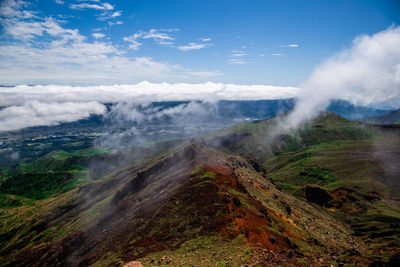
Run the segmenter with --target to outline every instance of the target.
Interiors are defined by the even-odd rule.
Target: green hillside
[[[0,188],[0,192],[4,194],[11,194],[34,199],[43,199],[53,195],[66,192],[78,185],[90,181],[86,164],[96,157],[104,157],[111,151],[107,150],[89,149],[88,150],[78,151],[71,153],[60,150],[51,152],[47,155],[32,162],[20,164],[17,168],[3,170],[1,177],[2,181]]]
[[[400,216],[398,166],[400,151],[399,128],[383,128],[350,121],[332,113],[326,113],[294,132],[270,136],[279,117],[268,120],[235,125],[195,140],[174,140],[137,147],[114,154],[106,150],[87,150],[70,153],[55,151],[31,163],[22,164],[13,170],[3,170],[2,195],[0,199],[0,265],[5,266],[110,266],[137,259],[147,266],[162,265],[185,266],[241,266],[246,264],[260,266],[324,266],[328,265],[363,266],[393,262],[400,251]],[[67,172],[73,174],[69,182],[64,178]]]
[[[378,255],[386,251],[389,255],[399,250],[400,240],[398,234],[400,230],[400,207],[398,203],[400,199],[400,174],[398,162],[400,162],[400,128],[372,126],[344,119],[333,113],[327,113],[296,131],[289,134],[275,136],[273,140],[269,139],[268,133],[277,118],[271,120],[239,125],[218,132],[211,138],[206,138],[207,142],[229,153],[240,155],[264,172],[279,189],[301,199],[315,202],[330,212],[339,219],[349,222],[355,234],[365,240],[369,246],[371,255]]]

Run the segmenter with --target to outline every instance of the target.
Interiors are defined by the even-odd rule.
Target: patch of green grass
[[[137,259],[145,266],[163,265],[178,266],[239,266],[248,263],[251,249],[241,234],[233,240],[229,240],[218,235],[214,235],[212,236],[199,236],[188,241],[182,244],[175,250],[167,250],[151,253],[140,259]]]
[[[72,153],[60,150],[54,151],[30,163],[22,163],[14,169],[2,170],[2,176],[3,182],[0,186],[0,192],[3,193],[23,196],[34,199],[43,199],[51,196],[69,191],[76,187],[76,185],[85,183],[90,181],[87,168],[81,164],[82,161],[89,160],[92,155],[107,154],[111,150],[90,148],[86,150],[78,151]]]
[[[214,179],[216,177],[216,173],[211,171],[209,171],[205,173],[201,176],[202,179],[207,178]]]
[[[276,186],[281,190],[286,192],[293,193],[297,190],[301,189],[301,187],[291,184],[279,182],[276,182]]]
[[[199,166],[194,167],[196,168],[191,172],[192,175],[196,175],[202,173],[203,171],[203,167],[198,165]]]
[[[216,266],[227,266],[227,263],[223,260],[222,260],[218,262],[217,261]]]

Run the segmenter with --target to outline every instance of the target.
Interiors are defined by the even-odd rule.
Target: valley
[[[193,139],[174,139],[139,146],[117,152],[90,148],[73,152],[54,152],[17,168],[18,173],[8,172],[0,188],[2,193],[1,224],[1,265],[55,266],[60,265],[104,266],[137,260],[146,265],[179,265],[240,266],[244,264],[257,265],[353,265],[388,264],[395,262],[399,249],[400,213],[397,156],[400,152],[400,128],[373,126],[349,120],[328,112],[294,132],[271,137],[269,133],[282,115],[266,120],[237,124]],[[24,181],[37,174],[42,177],[40,186]],[[7,181],[12,181],[13,187],[7,186]]]

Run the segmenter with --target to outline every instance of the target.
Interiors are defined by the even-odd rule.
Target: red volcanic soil
[[[204,170],[217,173],[214,182],[218,185],[220,194],[224,196],[225,204],[227,207],[228,212],[224,216],[225,221],[227,224],[219,230],[223,234],[236,235],[243,233],[249,242],[261,245],[267,249],[279,251],[283,249],[287,249],[291,247],[290,242],[288,238],[271,231],[266,227],[271,227],[271,219],[269,215],[270,211],[259,202],[251,197],[247,192],[244,186],[240,184],[235,177],[229,176],[233,172],[230,170],[225,170],[221,168],[204,166]],[[241,202],[240,198],[231,193],[235,191],[244,194],[241,196],[247,203],[245,204]],[[227,227],[230,222],[234,222],[233,226]]]

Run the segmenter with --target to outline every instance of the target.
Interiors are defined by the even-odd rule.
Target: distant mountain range
[[[267,100],[245,101],[228,101],[224,100],[217,102],[216,107],[217,115],[222,118],[241,118],[264,119],[292,110],[296,103],[296,99],[280,99],[276,100]],[[348,119],[355,120],[367,117],[372,117],[382,115],[390,111],[391,110],[378,109],[362,106],[357,106],[346,100],[332,100],[327,109],[328,111],[332,111]],[[157,106],[165,109],[181,105],[189,102],[158,102],[148,106],[151,107]],[[203,104],[207,105],[209,104],[205,103]]]
[[[0,136],[17,135],[23,137],[60,133],[81,134],[85,133],[117,131],[121,129],[129,129],[133,127],[140,129],[149,127],[164,128],[168,125],[176,124],[183,121],[183,129],[176,129],[184,135],[191,135],[195,132],[204,133],[234,124],[242,121],[246,121],[267,119],[279,114],[293,110],[297,99],[279,99],[277,100],[239,101],[230,101],[222,100],[214,104],[206,102],[197,101],[202,110],[195,110],[187,112],[190,101],[182,101],[154,102],[150,104],[142,105],[138,105],[130,108],[129,112],[141,115],[143,115],[143,119],[137,121],[133,120],[122,121],[116,120],[114,115],[119,115],[110,113],[118,106],[112,103],[105,104],[108,110],[105,115],[93,115],[86,119],[68,123],[64,123],[54,126],[47,126],[31,127],[20,130],[16,132],[6,132],[0,133]],[[328,111],[332,111],[350,120],[359,120],[363,118],[376,117],[392,111],[353,105],[351,102],[343,100],[333,100],[327,109]],[[182,113],[178,112],[180,107],[187,110]],[[187,129],[192,129],[188,133]],[[162,112],[163,116],[159,116]]]
[[[327,110],[332,111],[348,119],[354,120],[358,120],[367,117],[372,117],[379,116],[391,111],[392,110],[376,109],[371,107],[357,106],[348,101],[344,100],[333,100],[327,109]]]
[[[364,119],[363,120],[363,121],[371,123],[391,124],[400,123],[400,109],[399,109],[392,111],[382,115],[373,117],[368,117]]]

